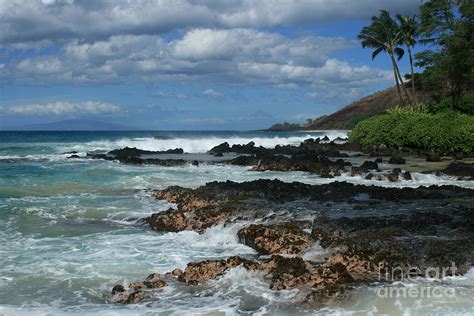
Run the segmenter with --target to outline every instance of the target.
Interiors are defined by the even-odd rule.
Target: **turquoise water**
[[[163,150],[180,147],[191,155],[201,155],[214,146],[224,142],[245,144],[252,140],[258,145],[272,147],[278,144],[297,144],[307,138],[322,135],[320,133],[206,132],[0,132],[0,313],[25,314],[92,314],[97,313],[122,314],[155,312],[180,315],[190,313],[294,313],[291,302],[294,292],[271,292],[264,281],[245,271],[237,269],[222,278],[196,288],[173,284],[157,293],[155,299],[137,305],[123,306],[109,302],[112,285],[143,279],[151,272],[165,273],[175,268],[184,268],[188,262],[212,258],[225,258],[232,255],[254,255],[253,249],[237,243],[236,234],[238,227],[213,227],[201,235],[194,232],[158,233],[138,224],[136,220],[170,207],[168,203],[154,200],[146,189],[163,188],[172,185],[196,187],[215,180],[247,181],[259,178],[279,178],[285,181],[301,181],[309,183],[322,183],[330,180],[299,172],[252,172],[245,167],[216,164],[187,165],[169,168],[157,166],[130,166],[108,161],[81,159],[67,159],[65,152],[76,151],[82,158],[90,151],[106,151],[127,146],[151,150]],[[414,185],[457,181],[415,174]],[[460,305],[474,302],[470,291]],[[343,133],[331,132],[330,137],[344,136]],[[340,179],[360,181],[344,176]],[[364,302],[365,294],[361,294],[360,302]],[[330,312],[342,311],[340,306]],[[467,278],[464,283],[472,282],[472,278]],[[360,303],[362,310],[369,308]],[[315,312],[298,310],[299,313]]]

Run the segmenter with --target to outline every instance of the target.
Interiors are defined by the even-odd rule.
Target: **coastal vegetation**
[[[422,105],[429,108],[432,115],[444,110],[459,112],[470,115],[474,114],[473,78],[474,52],[472,36],[474,32],[473,1],[457,0],[431,0],[421,5],[418,16],[391,15],[388,11],[381,11],[379,15],[372,18],[371,23],[362,29],[359,36],[362,46],[371,49],[374,58],[384,53],[390,58],[395,82],[394,86],[365,97],[344,107],[336,112],[308,121],[299,128],[297,124],[286,124],[292,128],[303,130],[354,129],[358,123],[377,115],[383,115],[390,109],[397,106],[408,108]],[[408,58],[410,68],[403,76],[398,64],[402,58]],[[282,124],[275,124],[269,131],[281,130]]]
[[[359,140],[364,146],[379,145],[383,144],[389,147],[398,148],[403,147],[425,149],[443,153],[472,152],[474,149],[474,116],[465,114],[450,110],[433,114],[426,111],[421,108],[414,108],[410,109],[402,108],[396,108],[388,113],[370,118],[360,122],[352,132],[350,136],[351,141]]]
[[[474,6],[472,1],[432,0],[421,5],[419,16],[410,17],[398,15],[396,20],[391,17],[389,12],[383,10],[378,17],[373,17],[370,25],[363,28],[359,36],[362,46],[374,49],[372,55],[374,59],[380,52],[386,52],[392,61],[393,71],[401,106],[387,112],[389,113],[368,118],[358,123],[351,134],[350,140],[365,145],[385,145],[391,147],[407,147],[430,150],[446,153],[473,151],[474,137],[474,99],[472,95],[474,58],[474,45],[472,37],[474,33]],[[407,76],[409,82],[403,82],[395,57],[399,60],[404,56],[405,47],[409,56],[411,74]],[[416,43],[429,44],[429,48],[414,55],[414,63],[412,56],[412,49]],[[417,90],[422,91],[427,96],[424,103],[417,103]],[[423,71],[420,73],[414,74],[413,64]],[[406,88],[407,85],[411,86],[411,97]]]

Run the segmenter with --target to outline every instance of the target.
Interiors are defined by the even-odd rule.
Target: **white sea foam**
[[[313,260],[317,261],[322,259],[324,256],[328,254],[328,251],[321,247],[319,243],[320,242],[316,242],[311,245],[311,247],[304,252],[301,257],[305,260]]]
[[[347,137],[347,132],[324,132],[321,136],[317,136],[306,133],[301,133],[301,135],[286,137],[274,136],[276,137],[237,137],[233,136],[227,137],[209,137],[191,138],[193,137],[183,138],[179,137],[170,139],[140,138],[125,138],[113,141],[108,140],[96,141],[80,144],[71,147],[67,150],[75,150],[80,152],[96,150],[109,150],[126,147],[135,147],[143,150],[160,151],[175,148],[181,148],[188,153],[204,153],[208,151],[212,148],[222,143],[227,142],[231,145],[238,144],[246,144],[252,141],[255,142],[255,146],[262,146],[268,148],[272,148],[278,145],[297,145],[307,139],[311,138],[328,136],[331,140],[340,137]]]
[[[272,148],[278,145],[298,145],[306,139],[327,136],[331,140],[339,137],[343,138],[347,137],[347,133],[342,131],[327,131],[316,135],[302,132],[301,134],[294,134],[288,137],[274,136],[270,134],[266,137],[259,136],[255,137],[251,136],[201,136],[180,137],[163,139],[148,137],[126,138],[115,140],[109,140],[105,139],[87,142],[71,143],[41,143],[35,147],[35,151],[41,151],[41,153],[9,154],[2,154],[0,151],[0,161],[36,162],[49,161],[58,161],[65,160],[72,155],[64,153],[75,151],[77,156],[85,157],[88,152],[99,151],[109,151],[115,149],[127,147],[135,147],[142,150],[159,151],[163,151],[175,148],[181,148],[187,153],[204,153],[216,146],[227,141],[231,146],[235,144],[246,144],[252,141],[255,142],[255,146],[262,146],[268,148]],[[26,151],[31,144],[29,143],[20,144]]]
[[[441,286],[461,289],[459,296],[452,301],[445,297],[438,300],[383,300],[376,297],[377,286],[357,288],[353,300],[342,306],[306,311],[285,308],[291,306],[296,291],[271,291],[261,275],[239,268],[228,271],[223,277],[196,287],[171,282],[166,288],[153,292],[154,298],[143,303],[125,306],[109,303],[107,299],[112,285],[140,280],[153,272],[164,273],[177,267],[184,268],[188,262],[239,255],[254,257],[254,250],[238,242],[237,233],[240,225],[214,226],[200,234],[190,231],[175,233],[158,233],[138,224],[135,220],[166,209],[174,205],[156,200],[144,188],[162,188],[172,185],[195,187],[203,185],[207,182],[231,180],[241,182],[262,178],[318,184],[339,181],[396,187],[441,184],[449,184],[473,187],[474,182],[413,172],[411,181],[372,181],[344,174],[333,179],[325,179],[305,172],[253,172],[247,167],[218,164],[201,164],[197,167],[189,165],[168,168],[157,166],[133,166],[104,161],[80,160],[65,160],[69,155],[62,152],[77,150],[80,156],[91,150],[109,150],[126,146],[154,150],[182,147],[189,152],[204,152],[223,142],[245,144],[252,140],[259,146],[272,147],[278,144],[296,144],[314,135],[302,133],[288,137],[257,137],[151,139],[147,138],[125,139],[114,141],[97,141],[78,144],[68,143],[47,143],[48,150],[26,155],[5,155],[0,158],[34,161],[33,173],[19,167],[14,180],[0,179],[0,191],[4,194],[0,201],[0,314],[31,315],[57,314],[64,315],[118,315],[160,313],[173,315],[218,313],[230,315],[245,313],[258,315],[275,314],[313,314],[330,315],[394,313],[412,315],[429,313],[433,309],[441,313],[472,314],[474,303],[474,268],[465,275],[444,279]],[[303,255],[308,260],[325,255],[324,251],[316,244]],[[430,281],[417,279],[416,284],[396,284],[402,286],[426,286]],[[38,176],[36,167],[48,166],[44,174]],[[331,139],[346,134],[332,134]],[[43,159],[54,163],[43,164]]]
[[[64,160],[71,156],[71,154],[55,153],[51,154],[40,154],[18,155],[0,155],[0,161],[23,162],[33,162],[54,161],[59,161]],[[82,156],[85,156],[85,153],[83,153]]]
[[[370,287],[364,286],[357,288],[353,291],[350,299],[344,302],[339,311],[346,312],[351,312],[357,314],[369,314],[376,315],[380,314],[389,315],[426,315],[430,314],[443,315],[472,315],[474,311],[474,268],[471,268],[468,273],[462,276],[449,277],[439,280],[420,278],[408,281],[399,282],[395,282],[391,284],[382,284]]]
[[[470,188],[474,188],[474,181],[463,180],[459,180],[455,177],[447,176],[438,176],[434,174],[426,174],[415,172],[411,172],[412,180],[405,180],[401,179],[394,182],[390,181],[384,177],[382,180],[368,180],[361,176],[351,176],[350,173],[343,173],[339,176],[332,179],[321,179],[319,183],[338,181],[344,181],[356,184],[373,185],[388,187],[396,187],[400,188],[405,187],[409,187],[416,188],[421,186],[442,185],[452,185]]]

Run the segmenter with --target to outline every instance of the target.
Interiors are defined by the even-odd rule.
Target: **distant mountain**
[[[34,124],[22,126],[14,129],[15,130],[20,130],[27,131],[25,130],[38,131],[111,131],[134,130],[140,130],[133,127],[119,124],[93,120],[85,119],[70,119],[56,122],[40,124]]]

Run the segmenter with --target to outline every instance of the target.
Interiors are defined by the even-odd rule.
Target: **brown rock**
[[[233,268],[242,265],[246,270],[253,271],[260,269],[260,263],[255,261],[249,260],[238,256],[234,256],[227,259],[226,264],[228,268]]]
[[[151,227],[156,230],[161,231],[178,232],[183,230],[188,229],[188,220],[184,212],[179,211],[170,209],[164,212],[156,213],[152,214],[148,221]]]
[[[300,227],[301,223],[293,222],[271,225],[260,225],[253,224],[238,231],[238,235],[240,242],[253,248],[263,254],[286,254],[297,255],[308,249],[311,244],[311,239],[309,234],[303,232]]]
[[[183,274],[183,271],[181,269],[177,268],[175,269],[170,273],[174,276],[177,276],[178,277]]]
[[[189,263],[186,268],[182,274],[178,276],[178,280],[190,284],[198,284],[208,280],[213,279],[223,274],[228,268],[227,264],[225,260],[205,260],[207,261]]]
[[[131,283],[128,287],[127,291],[123,285],[115,285],[112,290],[112,295],[119,294],[115,297],[117,302],[123,304],[131,304],[136,303],[140,301],[149,297],[149,294],[143,291],[143,289],[155,289],[164,287],[166,284],[161,275],[156,273],[152,273],[144,281]]]
[[[112,288],[112,294],[114,295],[118,293],[125,292],[125,289],[123,285],[118,284],[116,285]]]
[[[389,174],[388,173],[387,178],[390,182],[394,182],[398,181],[398,175],[391,173],[393,174]]]
[[[290,289],[306,285],[311,279],[311,273],[307,268],[304,260],[299,257],[291,257],[291,258],[274,255],[268,260],[264,260],[261,267],[270,272],[264,277],[270,281],[270,288],[275,290]]]
[[[147,289],[148,288],[161,288],[165,286],[166,286],[166,282],[163,280],[161,275],[156,273],[152,273],[143,281],[145,282],[143,282]]]
[[[142,291],[135,291],[129,294],[128,294],[124,292],[119,294],[117,301],[118,303],[125,304],[132,304],[137,303],[149,297],[150,296],[146,293]]]

